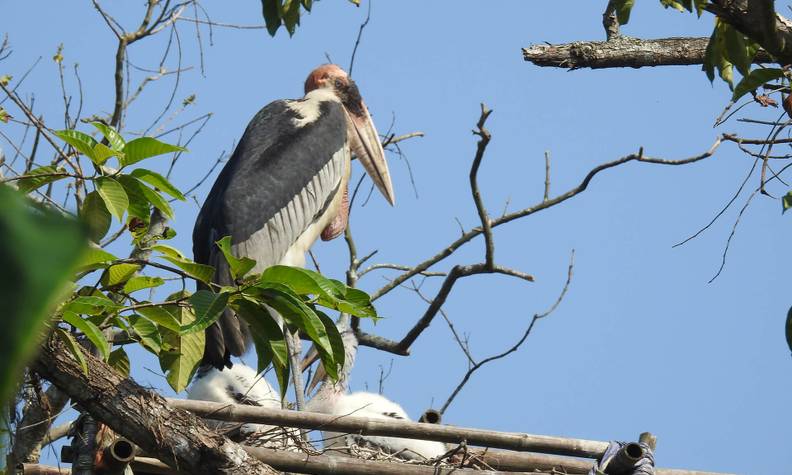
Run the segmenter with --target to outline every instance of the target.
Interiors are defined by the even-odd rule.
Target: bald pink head
[[[315,90],[320,89],[331,91],[340,101],[347,113],[347,134],[351,150],[360,161],[379,189],[390,203],[394,204],[394,196],[390,176],[378,134],[367,108],[354,81],[350,79],[347,73],[336,64],[324,64],[313,70],[307,77],[304,87],[306,95]],[[342,231],[346,224],[345,219],[339,220],[337,228]],[[338,232],[336,228],[327,230],[327,236],[335,236]]]
[[[319,88],[331,86],[332,88],[333,81],[337,79],[342,81],[344,83],[348,83],[349,81],[347,73],[337,65],[333,64],[323,64],[312,71],[308,76],[305,82],[304,91],[306,94],[311,91]]]

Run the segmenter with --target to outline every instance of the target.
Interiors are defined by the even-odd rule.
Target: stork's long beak
[[[364,103],[360,100],[360,107],[357,114],[347,111],[348,137],[352,151],[357,157],[377,187],[391,205],[395,205],[395,198],[388,168],[377,130]]]
[[[318,385],[321,382],[327,377],[327,375],[322,364],[318,364],[316,371],[306,388],[307,393],[310,394]],[[319,359],[319,354],[314,345],[306,355],[302,362],[301,371],[305,372],[308,368],[311,365]]]

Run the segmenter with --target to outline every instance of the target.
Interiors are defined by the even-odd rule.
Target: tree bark
[[[524,59],[538,66],[574,69],[587,68],[597,69],[604,68],[630,67],[635,68],[657,66],[691,65],[702,64],[709,38],[682,37],[645,40],[627,37],[619,37],[606,41],[581,41],[557,45],[539,44],[523,48]],[[761,50],[756,54],[755,63],[775,62],[765,51]]]
[[[32,400],[24,412],[23,419],[19,422],[14,439],[14,443],[9,460],[9,466],[13,467],[20,463],[38,463],[41,447],[51,425],[52,420],[61,412],[68,401],[69,397],[55,386],[50,386],[42,395],[41,400]]]
[[[86,376],[79,365],[60,341],[50,340],[43,345],[39,356],[32,366],[35,371],[61,389],[93,416],[115,431],[170,465],[192,474],[274,474],[279,473],[247,454],[242,448],[228,439],[211,431],[201,420],[188,412],[171,408],[161,396],[140,386],[130,379],[124,379],[109,366],[91,355],[85,355],[89,370]]]

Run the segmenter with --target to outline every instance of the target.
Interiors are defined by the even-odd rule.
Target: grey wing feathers
[[[196,261],[216,267],[215,282],[224,285],[232,285],[225,261],[215,242],[225,236],[231,236],[233,254],[257,260],[255,273],[280,262],[289,247],[327,207],[341,180],[346,149],[346,117],[341,105],[333,102],[321,102],[319,119],[299,127],[293,122],[301,117],[290,108],[288,101],[276,101],[263,108],[251,121],[233,154],[219,175],[199,214],[193,234],[193,250]],[[225,312],[218,322],[207,330],[204,363],[221,369],[230,365],[230,355],[239,356],[245,352],[248,339],[247,325],[230,312]]]

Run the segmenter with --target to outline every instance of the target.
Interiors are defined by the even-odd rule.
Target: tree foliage
[[[79,130],[61,130],[53,133],[62,140],[72,161],[85,157],[93,164],[93,174],[68,173],[63,166],[46,166],[33,169],[14,180],[19,191],[30,194],[62,180],[81,180],[88,191],[73,220],[62,217],[38,204],[39,215],[28,216],[29,224],[19,215],[34,205],[14,198],[14,206],[5,208],[7,249],[16,251],[5,257],[3,279],[17,282],[14,321],[25,322],[26,335],[33,335],[39,328],[32,323],[50,318],[48,324],[84,366],[81,342],[86,341],[96,348],[100,357],[124,374],[129,373],[129,360],[122,346],[113,349],[113,341],[136,343],[157,356],[168,383],[177,392],[187,387],[203,356],[205,330],[227,311],[236,312],[252,321],[260,371],[273,365],[284,393],[289,382],[284,334],[267,308],[275,309],[285,320],[287,329],[302,332],[315,343],[328,374],[335,376],[345,357],[336,325],[317,308],[339,310],[358,317],[378,317],[367,294],[305,269],[275,266],[258,275],[250,275],[256,261],[246,257],[238,258],[232,254],[230,236],[216,242],[227,262],[234,286],[214,285],[215,268],[194,261],[177,249],[163,242],[176,236],[168,227],[160,231],[155,224],[157,216],[175,217],[169,200],[185,200],[184,194],[163,175],[139,165],[152,158],[187,150],[147,136],[128,141],[111,126],[97,121],[91,124],[103,141]],[[133,258],[122,258],[102,249],[113,223],[132,235]],[[165,284],[166,278],[198,281],[204,288],[193,293],[182,289],[157,302],[148,297],[152,290]],[[61,295],[55,308],[34,305],[24,314],[30,300],[44,304],[51,301],[44,293],[56,291],[65,281],[72,289]],[[46,266],[41,259],[63,262],[62,268],[45,273],[51,279],[38,283]],[[37,240],[62,232],[65,246],[55,247]],[[84,234],[91,240],[84,253],[74,252]],[[11,339],[2,349],[14,348],[13,341],[29,342],[28,336]],[[13,262],[14,256],[23,256],[23,262]],[[20,290],[23,286],[31,292],[30,296]],[[6,376],[3,381],[13,381],[14,377]],[[5,194],[17,194],[3,188]],[[18,279],[20,274],[31,279]]]

